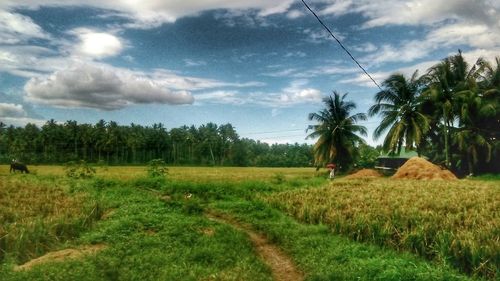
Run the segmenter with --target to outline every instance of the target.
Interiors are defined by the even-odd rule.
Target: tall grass
[[[80,232],[88,228],[94,220],[100,216],[99,204],[81,193],[69,194],[54,181],[41,179],[33,176],[2,176],[0,180],[0,262],[6,258],[11,258],[18,263],[22,263],[33,258],[41,255],[67,240],[78,236]]]
[[[429,259],[449,264],[470,275],[494,279],[500,277],[500,187],[497,182],[459,181],[402,181],[382,179],[370,181],[363,180],[351,181],[339,181],[325,188],[302,190],[293,190],[274,194],[265,198],[271,204],[308,223],[325,223],[336,233],[345,235],[357,241],[367,241],[401,250],[407,250]]]

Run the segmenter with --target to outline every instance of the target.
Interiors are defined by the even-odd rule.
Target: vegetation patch
[[[0,177],[0,261],[9,257],[20,263],[26,262],[51,250],[65,241],[76,237],[83,231],[89,228],[95,220],[99,218],[101,212],[98,202],[83,193],[70,194],[56,182],[51,180],[44,180],[30,176],[21,177]]]
[[[500,259],[500,212],[500,191],[496,185],[483,182],[471,181],[420,181],[379,179],[371,181],[338,181],[327,187],[314,189],[288,191],[274,194],[266,197],[266,201],[305,222],[327,224],[333,232],[345,235],[357,241],[366,241],[400,250],[407,250],[429,259],[445,263],[474,276],[481,276],[493,279],[498,278]]]

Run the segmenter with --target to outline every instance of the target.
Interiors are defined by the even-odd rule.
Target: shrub
[[[168,169],[163,159],[153,159],[148,163],[148,167],[147,172],[149,176],[150,177],[154,178],[159,177],[163,177],[167,175],[168,173]]]
[[[65,168],[66,176],[70,178],[79,179],[91,178],[95,176],[96,170],[92,167],[84,160],[82,160],[75,162],[76,161],[71,161],[67,163],[66,162]]]

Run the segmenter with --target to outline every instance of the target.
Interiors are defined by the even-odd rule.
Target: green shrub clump
[[[67,163],[66,162],[65,168],[66,176],[70,178],[77,179],[83,179],[90,178],[94,177],[96,172],[95,168],[91,167],[85,160],[81,160],[76,162],[75,161],[71,161]]]
[[[161,177],[165,177],[168,173],[168,169],[166,166],[166,164],[163,159],[152,159],[148,164],[147,172],[149,177],[154,178]]]

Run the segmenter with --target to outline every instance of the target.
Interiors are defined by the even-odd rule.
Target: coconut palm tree
[[[364,142],[358,134],[366,136],[367,132],[366,128],[356,123],[361,120],[366,120],[367,116],[363,113],[358,113],[351,115],[351,111],[356,108],[356,104],[350,101],[345,101],[347,94],[341,95],[334,91],[332,96],[324,98],[325,108],[316,113],[310,113],[308,117],[310,121],[317,121],[318,124],[313,125],[309,125],[307,130],[314,130],[306,138],[318,138],[313,148],[316,166],[319,167],[331,161],[336,162],[340,169],[346,170],[353,161],[357,145]]]
[[[481,58],[470,69],[460,50],[458,54],[444,59],[439,63],[430,68],[424,79],[428,85],[427,89],[423,91],[423,96],[434,108],[434,122],[441,123],[442,133],[444,141],[445,166],[451,166],[450,138],[452,125],[455,119],[459,117],[459,110],[457,107],[457,93],[475,87],[475,82],[480,76],[484,69],[484,62]]]
[[[493,148],[497,146],[500,133],[500,59],[496,59],[496,68],[492,67],[488,62],[479,59],[476,64],[478,67],[477,73],[481,75],[468,80],[468,88],[456,93],[456,104],[458,119],[458,127],[453,137],[454,141],[458,144],[459,149],[462,154],[462,159],[465,158],[469,175],[473,174],[477,168],[479,162],[487,163],[491,161]]]
[[[380,124],[374,131],[374,138],[377,139],[387,131],[383,144],[383,149],[392,153],[399,154],[403,145],[408,150],[416,148],[420,155],[420,146],[429,128],[429,118],[419,111],[420,102],[419,93],[421,88],[421,84],[418,78],[418,73],[416,70],[409,80],[402,74],[394,74],[387,78],[382,85],[384,89],[376,94],[375,98],[376,104],[369,109],[369,116],[379,115],[383,118]]]
[[[489,162],[491,158],[492,146],[488,137],[488,132],[481,129],[481,123],[494,116],[495,112],[491,110],[491,106],[493,106],[487,99],[483,99],[475,87],[474,89],[462,91],[457,93],[456,101],[457,105],[460,109],[459,120],[459,125],[452,137],[452,139],[456,142],[461,153],[466,159],[468,171],[469,174],[473,174],[476,167],[480,159],[480,155],[484,155],[484,161]]]

